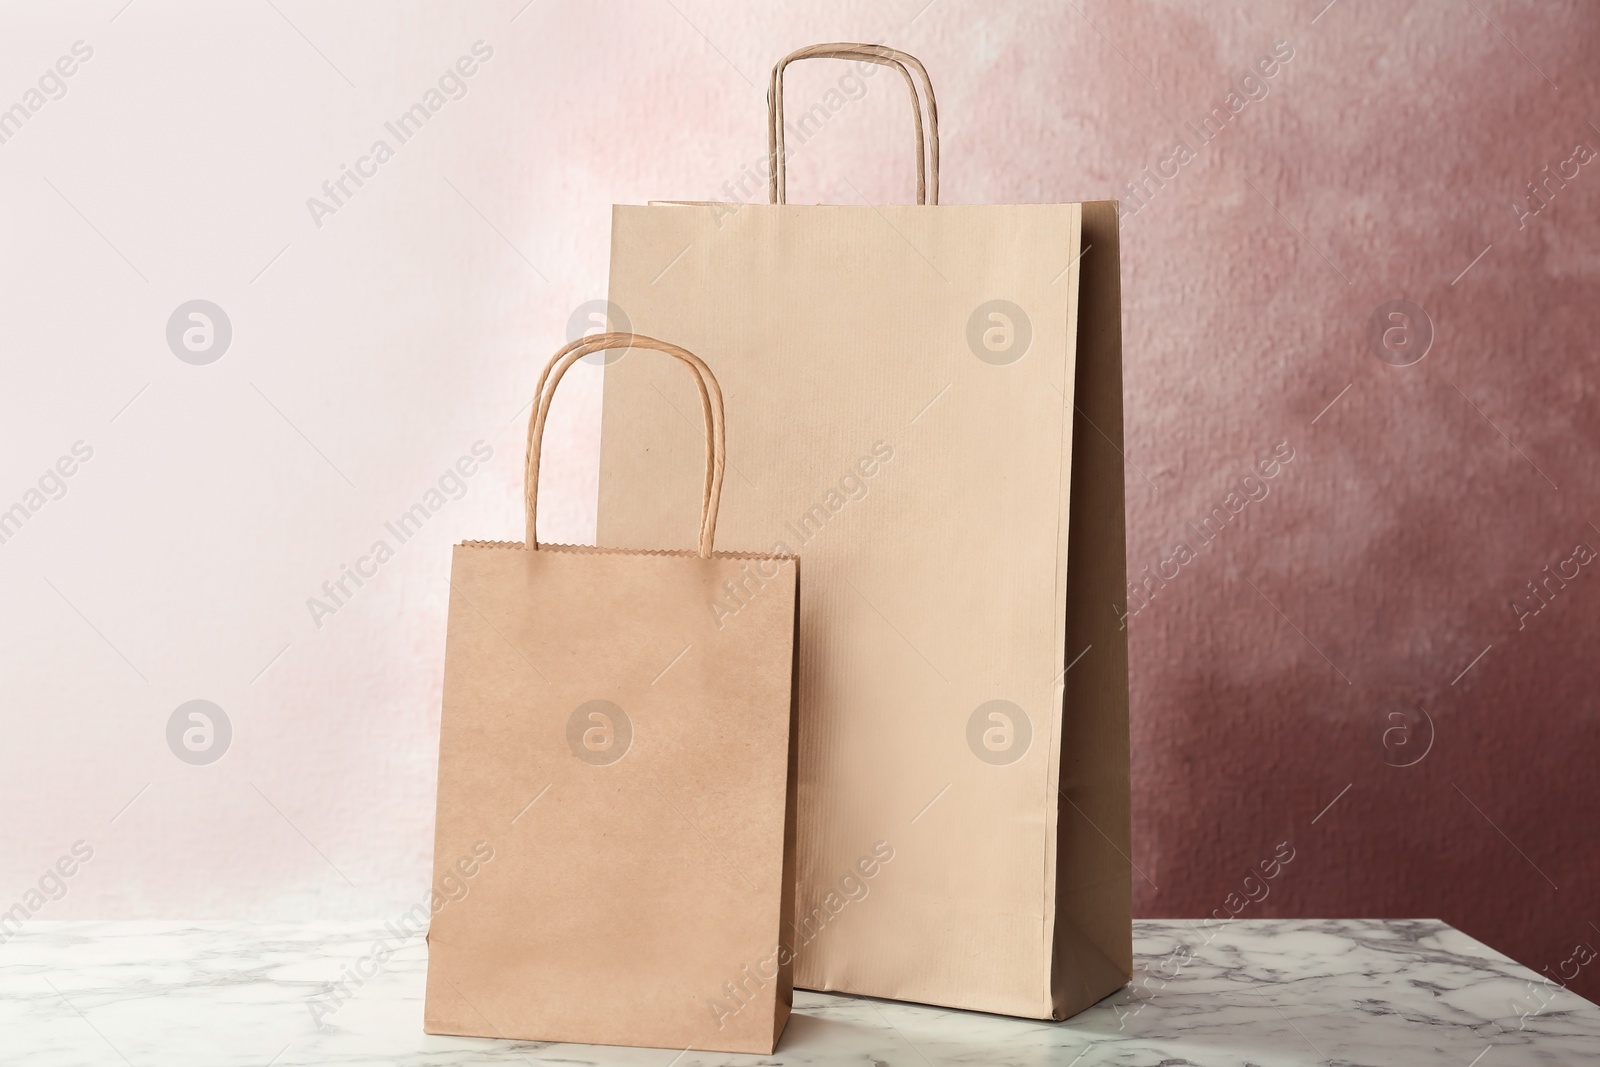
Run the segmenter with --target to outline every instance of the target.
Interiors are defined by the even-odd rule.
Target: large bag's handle
[[[786,56],[774,66],[769,85],[769,200],[776,205],[786,203],[786,156],[784,140],[783,93],[783,71],[793,61],[812,58],[857,59],[898,69],[906,83],[912,101],[915,147],[917,158],[917,204],[938,204],[939,148],[936,104],[931,82],[921,62],[907,53],[880,45],[853,43],[830,43],[804,47]],[[924,137],[923,102],[911,72],[915,72],[926,100],[927,122],[926,152]]]
[[[536,402],[530,419],[526,457],[525,490],[526,545],[537,550],[536,513],[538,483],[544,428],[555,390],[571,365],[591,353],[620,348],[648,349],[664,353],[685,364],[695,376],[705,422],[706,459],[698,553],[703,558],[711,557],[725,465],[725,433],[722,390],[708,366],[696,355],[676,345],[641,334],[610,332],[578,339],[557,352],[542,371],[536,390]]]

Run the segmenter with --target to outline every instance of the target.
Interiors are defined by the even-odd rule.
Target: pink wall
[[[1600,946],[1596,662],[1600,569],[1586,565],[1533,617],[1511,605],[1581,544],[1598,551],[1594,333],[1600,322],[1600,159],[1581,167],[1538,214],[1519,219],[1525,186],[1600,139],[1593,123],[1597,13],[1574,5],[1446,4],[1406,8],[1344,0],[1315,19],[1321,3],[1256,5],[1247,18],[1149,5],[1090,13],[1103,37],[1070,11],[1015,39],[983,86],[992,125],[954,118],[949,158],[996,161],[981,184],[952,173],[951,198],[1068,198],[1119,189],[1186,139],[1197,157],[1125,221],[1124,244],[1130,569],[1158,568],[1180,540],[1201,548],[1192,527],[1283,440],[1296,458],[1131,620],[1136,909],[1146,916],[1222,913],[1250,867],[1286,839],[1298,858],[1247,915],[1437,915],[1553,976],[1581,942]],[[1374,309],[1397,298],[1422,306],[1432,322],[1432,348],[1413,366],[1381,363],[1365,337]],[[1213,142],[1200,148],[1183,123],[1198,121],[1279,40],[1295,54]],[[1600,994],[1600,967],[1587,966],[1575,987]]]
[[[1512,603],[1582,543],[1600,550],[1593,338],[1600,323],[1600,162],[1582,164],[1537,213],[1517,208],[1528,184],[1599,141],[1596,11],[1579,3],[1308,1],[1249,5],[1001,3],[959,0],[744,5],[703,0],[416,5],[169,5],[8,8],[0,68],[42,71],[80,37],[96,57],[0,151],[8,383],[0,402],[0,485],[9,504],[78,437],[91,439],[97,458],[0,553],[0,725],[7,736],[0,799],[0,907],[8,906],[78,837],[94,841],[96,857],[41,917],[368,915],[406,907],[426,889],[448,544],[464,537],[519,537],[517,410],[576,306],[604,293],[609,204],[721,196],[764,156],[764,78],[774,59],[806,42],[878,39],[921,56],[940,94],[945,203],[1129,198],[1129,181],[1150,190],[1123,230],[1130,561],[1156,570],[1183,540],[1200,551],[1132,618],[1135,893],[1141,915],[1438,915],[1536,968],[1558,974],[1580,941],[1600,946],[1595,628],[1600,621],[1600,569],[1586,564],[1534,615],[1519,619]],[[795,155],[792,200],[905,200],[912,184],[902,91],[876,79]],[[470,88],[335,216],[313,224],[304,201],[479,38],[495,49]],[[481,438],[497,457],[350,605],[316,627],[304,601]],[[545,510],[557,539],[586,539],[594,526],[599,373],[574,375],[554,418]],[[161,335],[173,307],[200,296],[232,314],[235,348],[209,368],[179,364]],[[226,706],[236,731],[228,757],[204,768],[175,760],[162,734],[175,706],[197,697]],[[1375,309],[1402,298],[1427,310],[1434,338],[1424,359],[1406,367],[1380,362],[1366,336]],[[1202,550],[1191,528],[1284,441],[1294,457]],[[1296,856],[1259,904],[1229,895],[1286,840]],[[791,99],[816,100],[843,72],[818,62],[793,69]],[[1275,52],[1246,105],[1229,115],[1226,96]],[[1203,145],[1189,127],[1220,106],[1228,121]],[[1600,962],[1574,984],[1600,996]]]

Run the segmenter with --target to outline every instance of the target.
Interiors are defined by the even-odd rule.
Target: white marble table
[[[82,922],[31,923],[0,946],[0,1064],[33,1067],[86,1064],[231,1067],[368,1064],[440,1067],[462,1064],[608,1064],[666,1067],[724,1064],[1092,1067],[1100,1064],[1232,1067],[1302,1064],[1503,1067],[1600,1063],[1600,1009],[1438,921],[1243,920],[1207,931],[1189,920],[1137,923],[1135,984],[1069,1021],[1053,1024],[816,993],[797,993],[794,1015],[774,1057],[756,1057],[438,1037],[421,1033],[425,945],[413,937],[376,974],[347,983],[348,997],[332,999],[326,990],[387,935],[381,923]]]

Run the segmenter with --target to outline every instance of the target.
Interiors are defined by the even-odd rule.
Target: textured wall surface
[[[761,5],[658,0],[587,4],[107,3],[9,5],[0,19],[0,120],[1,289],[0,508],[22,507],[0,543],[0,911],[20,904],[38,918],[364,915],[397,913],[427,892],[448,547],[462,537],[519,538],[521,418],[538,369],[584,302],[604,295],[611,203],[763,196],[765,73],[780,54],[816,40],[885,41],[923,58],[939,92],[947,204],[1122,198],[1133,711],[1135,904],[1145,916],[1438,916],[1593,998],[1600,994],[1599,704],[1593,636],[1600,621],[1595,332],[1600,323],[1599,11],[1577,2],[1310,0],[1293,4],[892,2]],[[793,152],[792,200],[908,200],[913,178],[902,90],[877,77]],[[601,371],[581,368],[555,408],[545,536],[580,541],[593,533]],[[232,734],[185,748],[179,705],[201,698],[223,710]],[[817,63],[793,70],[791,100],[822,101],[845,69]],[[232,337],[191,335],[187,301],[220,307]],[[93,855],[64,880],[46,872],[78,842]],[[429,119],[402,140],[386,127],[420,101]],[[386,526],[420,503],[425,520],[403,540]],[[1271,881],[1250,875],[1288,845],[1294,858]],[[329,595],[347,565],[371,576]]]

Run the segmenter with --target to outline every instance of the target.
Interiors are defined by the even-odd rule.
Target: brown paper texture
[[[712,551],[723,466],[721,395],[709,370],[691,354],[648,338],[633,338],[699,367],[678,383],[704,385],[700,469],[687,492],[702,504],[700,553],[475,542],[454,547],[441,719],[433,917],[430,932],[424,1028],[430,1033],[767,1054],[773,1050],[792,1005],[792,952],[784,947],[793,898],[796,731],[795,692],[798,561],[792,557]],[[540,439],[550,396],[566,367],[611,336],[563,348],[542,377],[530,435],[526,506],[529,540],[533,542]],[[709,606],[734,589],[744,598],[737,624],[725,624]],[[640,543],[671,544],[683,535],[681,527]]]
[[[1114,205],[836,206],[664,204],[615,208],[610,299],[640,331],[676,338],[715,366],[728,404],[728,464],[720,523],[729,544],[804,557],[807,589],[800,612],[797,897],[791,933],[798,985],[1026,1016],[1063,1018],[1121,986],[1131,973],[1125,634],[1118,620],[1124,577],[1117,237]],[[703,445],[692,388],[632,351],[606,368],[598,539],[602,545],[653,543],[691,521]],[[726,630],[743,626],[753,605],[728,596],[716,614]]]

